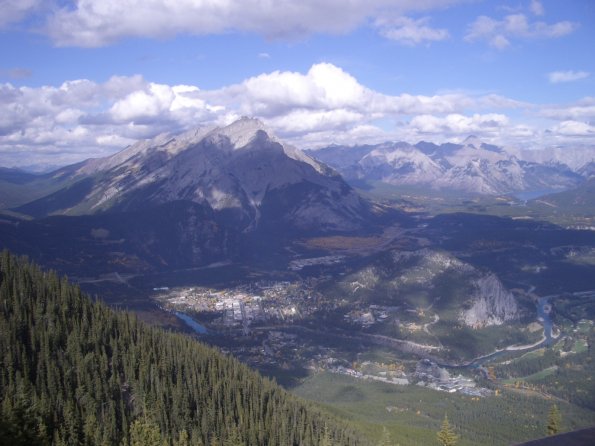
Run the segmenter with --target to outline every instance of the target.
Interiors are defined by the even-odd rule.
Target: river
[[[180,319],[187,325],[191,328],[198,334],[207,334],[209,333],[206,327],[205,327],[186,314],[179,312],[174,312],[174,315]]]
[[[552,336],[553,323],[550,316],[552,308],[549,299],[551,296],[537,298],[537,315],[538,321],[542,323],[543,327],[543,338],[539,341],[533,344],[524,346],[510,346],[486,355],[478,357],[464,364],[442,364],[438,363],[439,366],[449,368],[479,368],[485,363],[497,357],[514,352],[525,352],[551,345],[554,338]]]

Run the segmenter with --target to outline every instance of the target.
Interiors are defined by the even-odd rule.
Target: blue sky
[[[224,125],[243,115],[258,116],[280,137],[301,148],[314,148],[333,143],[350,144],[396,140],[458,141],[473,133],[485,140],[513,148],[594,147],[595,134],[595,2],[588,0],[459,1],[455,0],[308,0],[296,1],[238,0],[55,0],[0,0],[0,165],[63,164],[112,153],[139,139],[200,126]]]

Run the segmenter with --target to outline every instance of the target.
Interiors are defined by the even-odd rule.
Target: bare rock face
[[[491,274],[480,278],[475,281],[475,291],[470,308],[465,310],[461,313],[460,319],[467,325],[475,328],[479,328],[492,325],[501,325],[506,322],[518,319],[519,315],[519,309],[516,300],[511,292],[506,289],[495,275]]]
[[[142,141],[110,157],[85,162],[74,172],[71,185],[20,209],[22,213],[39,217],[49,215],[89,215],[107,212],[123,212],[134,211],[178,201],[190,202],[208,208],[241,232],[249,232],[259,228],[284,227],[302,230],[330,230],[347,231],[360,229],[365,226],[370,206],[336,172],[297,149],[281,142],[257,119],[243,118],[227,126],[195,130],[178,135],[161,135],[149,141]]]

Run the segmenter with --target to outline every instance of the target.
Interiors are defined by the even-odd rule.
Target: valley
[[[439,423],[441,414],[423,414],[428,401],[448,399],[458,409],[460,427],[470,441],[461,444],[474,444],[490,431],[495,444],[506,444],[539,435],[539,413],[553,401],[565,408],[575,427],[593,424],[595,387],[590,378],[591,346],[595,339],[594,317],[595,293],[588,263],[574,261],[575,253],[593,245],[593,233],[498,217],[449,214],[433,218],[422,217],[418,223],[394,232],[395,240],[337,238],[308,240],[292,245],[283,267],[279,261],[277,271],[252,269],[244,270],[233,288],[220,285],[175,287],[150,293],[159,306],[168,311],[182,311],[208,330],[196,336],[247,363],[298,393],[323,403],[349,417],[355,417],[365,430],[382,419],[394,438],[409,444],[424,444],[424,434],[418,431]],[[489,413],[502,405],[507,408],[500,422],[508,425],[528,410],[526,418],[504,434],[499,427],[486,431],[487,414],[474,419],[476,413]],[[499,302],[484,315],[472,303],[476,298],[489,308],[490,296],[498,296]],[[361,417],[361,409],[370,404],[378,417],[373,420]],[[418,397],[425,401],[418,411],[410,400]],[[377,391],[394,397],[364,396]],[[469,229],[477,217],[481,223],[474,232]],[[474,316],[465,323],[464,308]]]

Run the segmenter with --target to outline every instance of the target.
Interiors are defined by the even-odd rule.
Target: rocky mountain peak
[[[223,216],[234,228],[248,231],[258,228],[261,222],[271,226],[270,220],[305,229],[352,230],[362,223],[370,207],[343,180],[337,173],[297,149],[282,143],[257,119],[245,117],[225,127],[194,129],[178,135],[164,135],[129,146],[119,153],[106,158],[89,161],[76,170],[74,188],[66,188],[33,204],[25,205],[21,211],[35,210],[36,215],[59,214],[79,215],[106,212],[126,212],[149,208],[175,202],[193,203]]]
[[[277,140],[269,129],[267,129],[263,122],[258,119],[244,116],[240,119],[225,127],[214,129],[211,133],[227,137],[235,150],[248,146],[251,141],[258,137],[259,132],[264,132],[270,140],[277,141]]]

